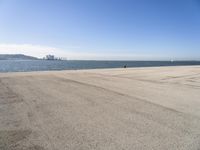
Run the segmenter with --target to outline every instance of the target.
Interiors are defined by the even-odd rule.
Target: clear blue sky
[[[24,44],[35,47],[36,50],[39,46],[48,48],[49,47],[61,50],[67,53],[68,51],[78,54],[82,54],[82,58],[84,57],[89,59],[93,57],[98,59],[98,55],[105,56],[106,59],[193,59],[200,59],[200,0],[0,0],[0,44],[8,49],[11,44],[13,52],[17,52],[18,48]],[[1,47],[0,52],[5,53]],[[86,55],[92,54],[90,58]],[[14,46],[16,47],[14,51]]]

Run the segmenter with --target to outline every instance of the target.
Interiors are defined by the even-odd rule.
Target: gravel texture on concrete
[[[38,72],[20,73],[0,73],[0,150],[152,150],[200,150],[200,66],[189,66],[187,67],[164,67],[113,69],[66,71]]]

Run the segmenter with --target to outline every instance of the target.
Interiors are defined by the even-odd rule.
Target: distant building
[[[46,60],[55,60],[55,56],[53,55],[46,55]]]
[[[43,56],[43,60],[67,60],[67,58],[61,57],[56,57],[53,55],[49,55],[51,54],[47,55],[44,57]]]

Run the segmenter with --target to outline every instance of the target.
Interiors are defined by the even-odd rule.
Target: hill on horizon
[[[0,60],[36,60],[39,59],[35,57],[22,54],[0,54]]]

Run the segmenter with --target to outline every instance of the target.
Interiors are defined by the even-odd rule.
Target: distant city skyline
[[[0,54],[23,54],[41,58],[49,54],[59,57],[65,57],[69,59],[102,60],[200,60],[200,0],[169,0],[165,1],[155,0],[69,0],[59,0],[61,1],[51,0],[0,0]]]

